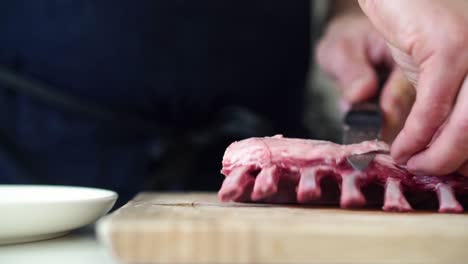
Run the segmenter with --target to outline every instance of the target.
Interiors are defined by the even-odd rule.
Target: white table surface
[[[76,264],[117,264],[118,262],[114,260],[108,251],[96,239],[94,230],[94,226],[87,226],[87,227],[77,230],[63,237],[44,241],[20,244],[14,245],[0,246],[0,264],[6,264]]]

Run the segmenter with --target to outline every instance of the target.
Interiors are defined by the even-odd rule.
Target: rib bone
[[[366,202],[365,198],[361,192],[359,188],[358,183],[359,178],[363,176],[362,172],[355,171],[350,172],[342,173],[342,182],[341,191],[340,206],[344,208],[357,207],[363,206]]]
[[[222,187],[218,195],[219,199],[224,202],[231,201],[237,201],[245,192],[249,185],[253,185],[254,178],[247,173],[251,169],[246,166],[242,166],[236,168],[232,170],[228,178],[227,176],[223,182]]]
[[[448,213],[459,213],[463,212],[463,208],[460,204],[456,199],[453,190],[450,185],[449,185],[445,183],[439,183],[436,187],[436,191],[438,196],[439,204],[439,212]]]
[[[277,187],[279,179],[279,172],[277,166],[273,165],[272,166],[264,168],[261,170],[256,179],[252,195],[251,196],[252,200],[257,201],[272,195],[277,192]]]
[[[306,167],[301,170],[300,175],[300,179],[299,184],[297,190],[297,200],[301,203],[306,203],[315,200],[319,199],[321,197],[320,178],[320,171],[324,171],[322,167]]]
[[[386,182],[385,189],[384,204],[382,209],[386,211],[407,212],[413,210],[411,206],[406,199],[403,194],[401,186],[401,181],[395,178],[389,177]]]

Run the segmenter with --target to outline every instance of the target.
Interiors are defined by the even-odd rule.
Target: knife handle
[[[381,127],[383,123],[383,120],[380,108],[376,105],[371,103],[361,103],[361,104],[354,106],[353,109],[348,112],[345,118],[344,123],[351,126],[364,126]]]
[[[390,70],[388,67],[381,65],[376,68],[378,79],[378,88],[377,92],[375,96],[364,102],[353,105],[351,109],[346,116],[344,122],[345,124],[350,125],[374,126],[382,127],[383,119],[379,103],[381,93],[390,74]]]

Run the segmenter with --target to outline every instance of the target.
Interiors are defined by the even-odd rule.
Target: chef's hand
[[[415,85],[417,98],[404,126],[392,145],[391,154],[398,163],[407,164],[408,169],[414,173],[441,175],[457,171],[468,177],[468,10],[468,1],[464,0],[394,0],[390,1],[372,0],[359,0],[360,6],[375,26],[383,35],[389,43],[395,62],[402,68],[408,78]]]
[[[358,102],[372,97],[376,94],[378,82],[375,67],[379,65],[385,65],[393,71],[382,91],[381,104],[385,119],[382,137],[386,142],[391,142],[401,129],[414,101],[415,90],[399,69],[394,66],[393,59],[384,39],[375,29],[367,17],[361,12],[352,11],[336,16],[331,22],[325,34],[316,49],[316,57],[321,68],[335,80],[347,104]]]

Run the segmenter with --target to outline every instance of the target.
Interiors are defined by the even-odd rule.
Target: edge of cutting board
[[[141,193],[123,207],[98,221],[96,228],[98,238],[116,259],[125,263],[145,264],[154,263],[334,263],[463,263],[468,261],[468,215],[452,215],[433,213],[413,213],[409,214],[389,213],[378,211],[353,211],[334,208],[309,208],[290,206],[247,204],[219,204],[214,193]]]

